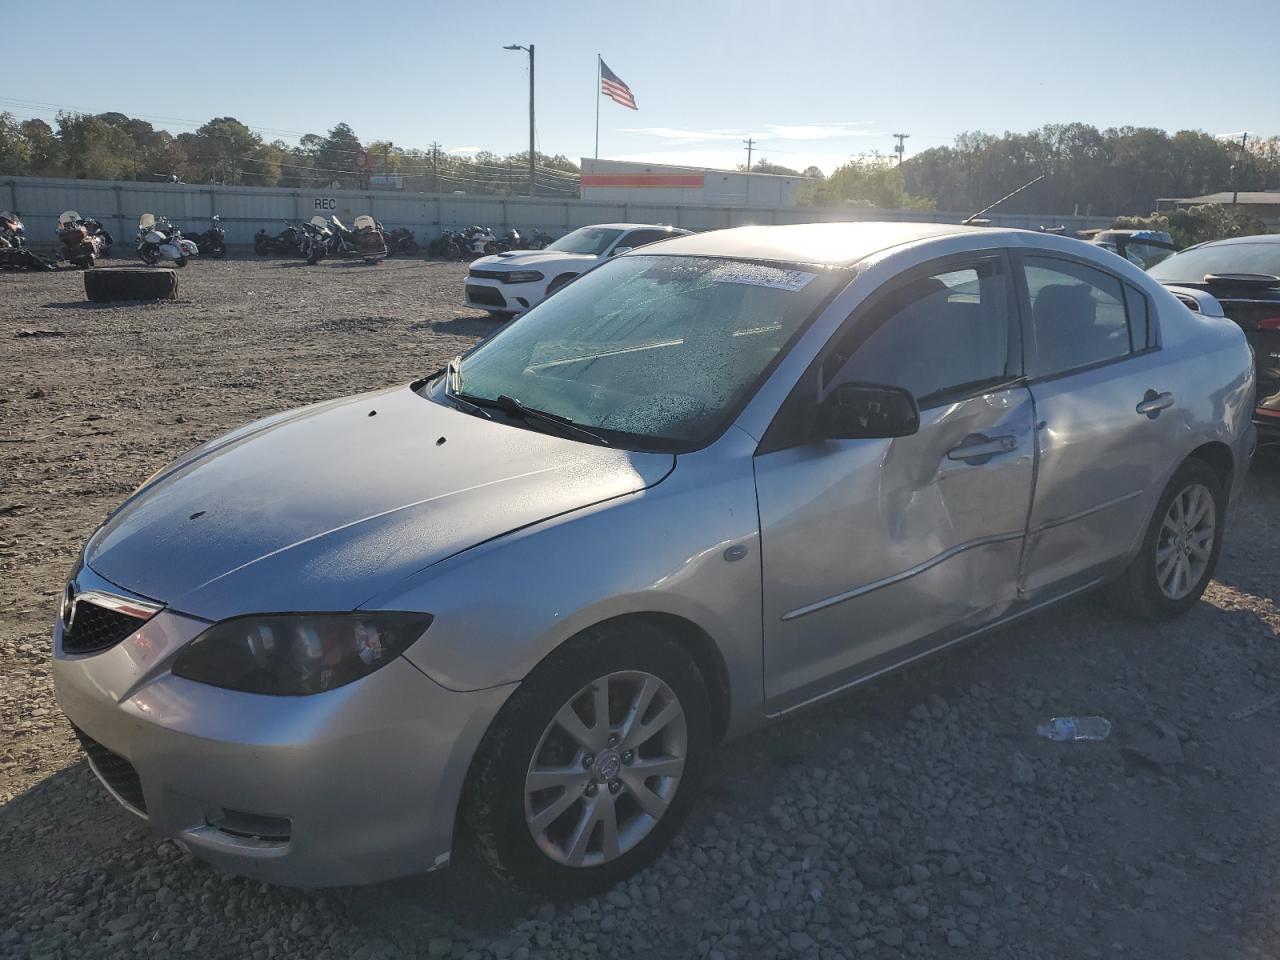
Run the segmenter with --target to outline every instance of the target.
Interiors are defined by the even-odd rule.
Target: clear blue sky
[[[5,3],[6,79],[0,90],[0,110],[52,119],[58,105],[146,117],[177,134],[213,116],[228,115],[286,142],[345,120],[363,140],[388,139],[405,146],[516,151],[527,145],[527,57],[501,48],[506,43],[536,44],[539,149],[576,158],[592,155],[597,51],[634,91],[639,112],[601,101],[600,156],[725,166],[745,160],[743,137],[757,138],[757,155],[798,168],[814,163],[828,171],[852,154],[891,150],[893,132],[911,132],[907,153],[946,143],[962,130],[1023,131],[1051,121],[1202,129],[1215,134],[1248,130],[1264,136],[1280,133],[1276,0],[1122,2],[1118,0],[849,0],[843,3],[802,0],[490,1],[439,3],[217,0],[213,3],[49,2]],[[345,67],[346,80],[335,79],[334,63]]]

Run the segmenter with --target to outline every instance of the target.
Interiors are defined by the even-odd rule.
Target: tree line
[[[1043,174],[1045,178],[1000,206],[1000,212],[1066,214],[1089,216],[1144,215],[1155,210],[1158,199],[1193,197],[1226,190],[1257,191],[1280,187],[1280,137],[1250,140],[1246,145],[1199,131],[1166,132],[1155,128],[1121,127],[1101,130],[1087,123],[1051,124],[1027,133],[963,133],[949,146],[927,149],[897,164],[880,155],[855,159],[824,180],[808,185],[804,202],[825,205],[837,204],[975,212]]]
[[[528,193],[528,152],[502,155],[484,151],[466,157],[440,150],[405,148],[385,140],[362,141],[347,123],[338,123],[326,135],[306,134],[294,146],[277,139],[269,141],[233,117],[214,118],[193,131],[174,135],[143,120],[115,112],[89,114],[59,111],[54,127],[42,119],[17,120],[10,112],[0,113],[0,174],[114,180],[165,181],[256,186],[366,188],[370,177],[399,175],[406,190],[512,195]],[[578,196],[578,167],[565,156],[535,153],[535,190],[541,196]]]
[[[800,171],[760,158],[752,171],[809,177],[799,199],[802,204],[975,212],[1042,174],[1045,178],[1000,206],[1001,212],[1111,216],[1151,214],[1159,199],[1194,196],[1236,188],[1243,191],[1280,187],[1280,137],[1252,138],[1246,146],[1198,131],[1167,132],[1153,128],[1123,127],[1101,130],[1086,123],[1050,124],[1026,133],[964,132],[949,146],[927,149],[898,164],[880,154],[855,158],[826,177],[815,167]],[[528,193],[528,152],[503,155],[482,151],[466,157],[434,149],[406,148],[385,140],[362,141],[347,123],[339,123],[324,135],[306,134],[294,145],[267,139],[233,117],[214,118],[193,131],[174,135],[144,120],[113,112],[93,114],[59,112],[54,127],[41,119],[17,120],[11,113],[0,113],[0,174],[291,187],[368,187],[370,176],[399,175],[405,190],[500,195]],[[578,196],[578,168],[567,156],[535,154],[535,186],[539,196]]]

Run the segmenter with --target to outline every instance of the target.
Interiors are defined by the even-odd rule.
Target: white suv
[[[486,311],[496,316],[513,316],[524,312],[539,303],[557,289],[603,260],[631,249],[661,240],[687,234],[691,231],[661,225],[625,223],[612,223],[582,227],[555,241],[542,250],[514,251],[483,257],[473,262],[465,283],[465,304],[469,307]]]

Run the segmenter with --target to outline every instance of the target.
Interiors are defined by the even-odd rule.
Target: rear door
[[[1034,499],[1021,580],[1024,596],[1031,601],[1092,582],[1129,551],[1142,531],[1167,469],[1168,451],[1174,449],[1179,402],[1163,359],[1146,296],[1116,276],[1088,262],[1053,253],[1022,254],[1020,259],[1030,387],[1036,406],[1037,467]]]
[[[929,649],[951,635],[990,621],[1014,603],[1018,566],[1031,499],[1033,464],[1031,396],[1021,381],[1021,350],[1008,260],[1000,253],[964,256],[933,263],[896,280],[853,314],[804,376],[765,437],[755,461],[763,562],[766,699],[770,713],[785,710]],[[819,400],[845,381],[890,384],[910,389],[921,406],[921,427],[915,435],[891,439],[810,441],[807,430]]]

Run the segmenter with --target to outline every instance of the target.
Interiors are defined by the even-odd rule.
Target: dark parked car
[[[1148,273],[1163,283],[1205,291],[1221,305],[1222,313],[1242,327],[1254,352],[1257,374],[1254,421],[1258,428],[1259,444],[1280,444],[1280,235],[1263,235],[1226,239],[1197,245],[1172,256],[1151,267]],[[1196,298],[1183,297],[1192,309],[1203,312],[1204,307],[1188,302]]]

